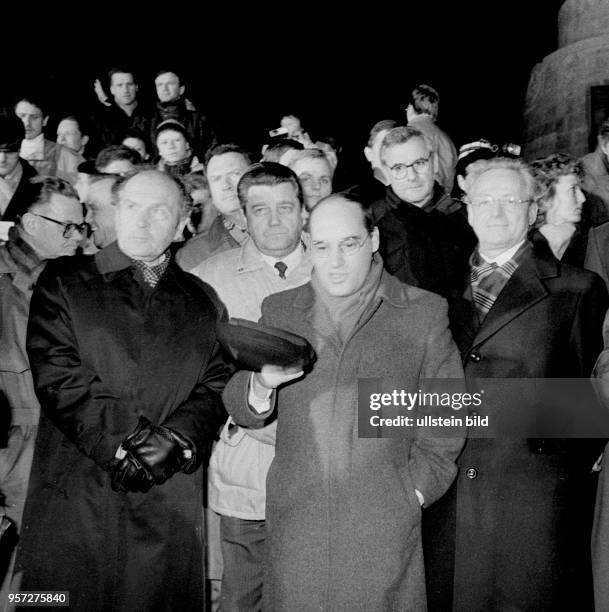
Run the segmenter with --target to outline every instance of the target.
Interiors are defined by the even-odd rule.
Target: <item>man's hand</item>
[[[165,427],[155,425],[144,417],[140,417],[138,424],[134,432],[127,437],[121,445],[126,455],[116,466],[112,474],[112,488],[118,491],[125,490],[146,492],[154,484],[162,484],[177,472],[191,473],[197,468],[196,451],[191,443],[177,432]]]
[[[105,92],[99,78],[94,81],[94,90],[97,97],[100,102],[106,106],[110,106],[110,102]]]
[[[255,397],[261,399],[266,399],[272,390],[290,381],[301,377],[304,373],[302,369],[298,368],[294,368],[271,365],[264,365],[260,372],[253,373],[252,382],[252,391]]]

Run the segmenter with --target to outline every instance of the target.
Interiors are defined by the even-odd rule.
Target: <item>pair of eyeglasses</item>
[[[351,238],[346,238],[338,244],[338,249],[341,254],[347,257],[355,255],[363,246],[370,236],[366,235],[363,239]],[[316,257],[318,259],[328,259],[331,254],[331,250],[328,244],[324,242],[313,242],[311,246],[312,252]]]
[[[409,169],[412,169],[417,175],[427,170],[429,166],[433,152],[430,152],[427,158],[421,158],[414,161],[413,163],[409,164],[398,163],[388,168],[394,178],[400,180],[406,177]]]
[[[78,231],[80,233],[85,237],[89,237],[91,232],[91,228],[89,223],[85,222],[78,224],[71,222],[64,222],[42,215],[35,213],[30,213],[36,216],[40,217],[46,220],[63,226],[63,238],[69,238],[73,236],[74,232]]]
[[[468,204],[474,208],[489,208],[493,203],[497,203],[504,208],[513,209],[517,209],[524,204],[528,204],[533,201],[530,199],[519,199],[512,197],[505,197],[491,198],[486,198],[473,199]]]

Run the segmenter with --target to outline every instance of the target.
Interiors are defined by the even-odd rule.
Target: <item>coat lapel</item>
[[[541,260],[532,255],[522,262],[503,289],[476,333],[473,344],[477,345],[483,342],[517,317],[547,296],[548,292],[541,278],[545,278],[558,275],[557,267],[558,261]]]
[[[474,304],[468,272],[464,279],[463,290],[456,293],[450,300],[450,320],[451,330],[455,340],[460,349],[469,348],[472,344],[478,330],[479,326],[478,316]]]

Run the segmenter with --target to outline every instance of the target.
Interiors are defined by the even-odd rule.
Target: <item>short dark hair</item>
[[[153,151],[152,145],[147,134],[140,129],[139,128],[131,127],[124,133],[121,140],[121,144],[128,138],[133,138],[141,140],[144,144],[145,147],[148,154],[149,154]]]
[[[538,206],[538,218],[537,222],[539,226],[545,222],[545,215],[556,192],[556,185],[561,177],[573,174],[579,179],[582,177],[583,169],[579,160],[569,155],[562,153],[557,153],[533,161],[529,164],[535,180],[535,184],[534,199]]]
[[[99,171],[113,161],[122,160],[126,160],[136,165],[142,164],[142,159],[138,152],[124,145],[112,145],[107,147],[106,147],[99,152],[95,160],[95,168]]]
[[[164,74],[169,73],[175,74],[180,82],[180,85],[184,85],[182,76],[181,71],[177,70],[175,66],[164,66],[155,73],[154,80],[160,76]]]
[[[371,234],[375,226],[374,214],[372,207],[365,205],[360,199],[353,196],[342,193],[334,193],[336,194],[331,194],[319,200],[319,202],[311,209],[308,224],[310,226],[313,215],[321,208],[320,204],[333,200],[343,200],[354,204],[358,206],[362,213],[364,226],[368,234]]]
[[[41,110],[43,117],[49,116],[49,104],[46,98],[42,93],[38,92],[32,92],[28,91],[28,92],[16,97],[13,106],[14,110],[18,104],[23,101],[35,106]]]
[[[181,214],[185,216],[189,214],[193,203],[192,199],[183,181],[178,177],[160,171],[153,166],[141,166],[135,171],[125,175],[117,177],[116,181],[112,187],[112,204],[116,206],[119,200],[120,194],[129,180],[145,172],[154,172],[159,174],[174,182],[178,188],[179,192],[179,202]]]
[[[30,188],[27,192],[29,200],[28,212],[48,204],[51,198],[55,194],[79,200],[79,196],[73,186],[67,181],[61,178],[45,176],[36,176],[30,180]]]
[[[66,115],[60,116],[59,120],[57,123],[57,125],[63,121],[67,120],[75,122],[77,125],[79,130],[83,136],[86,135],[90,136],[92,127],[89,121],[83,116],[76,114],[68,114]]]
[[[116,74],[129,74],[132,76],[134,83],[137,83],[136,75],[134,71],[130,67],[122,66],[114,66],[108,71],[107,75],[108,81],[108,85],[112,85],[112,77]]]
[[[250,187],[260,185],[273,186],[286,183],[292,185],[296,192],[301,208],[304,206],[304,196],[300,182],[294,172],[286,166],[275,162],[259,162],[251,165],[243,175],[240,180],[237,187],[239,201],[242,208],[245,208]]]
[[[264,153],[261,161],[278,162],[282,155],[291,150],[304,150],[304,144],[292,139],[284,139],[273,141],[269,144]]]
[[[249,165],[251,162],[250,154],[243,148],[236,144],[231,143],[227,144],[219,144],[210,148],[205,154],[204,163],[206,169],[211,159],[214,157],[229,153],[236,153],[242,155]]]
[[[410,103],[417,114],[430,114],[434,119],[437,118],[440,98],[438,91],[429,85],[421,84],[413,89],[411,93]]]

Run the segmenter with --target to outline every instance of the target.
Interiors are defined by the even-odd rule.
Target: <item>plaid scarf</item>
[[[512,257],[502,265],[484,260],[477,249],[473,252],[470,262],[470,281],[474,303],[478,314],[479,321],[481,324],[501,292],[532,246],[526,240]]]
[[[171,258],[168,252],[165,252],[163,261],[155,266],[148,266],[145,262],[138,260],[132,260],[135,268],[138,274],[145,284],[152,288],[154,288],[157,284],[167,269],[169,265]]]

